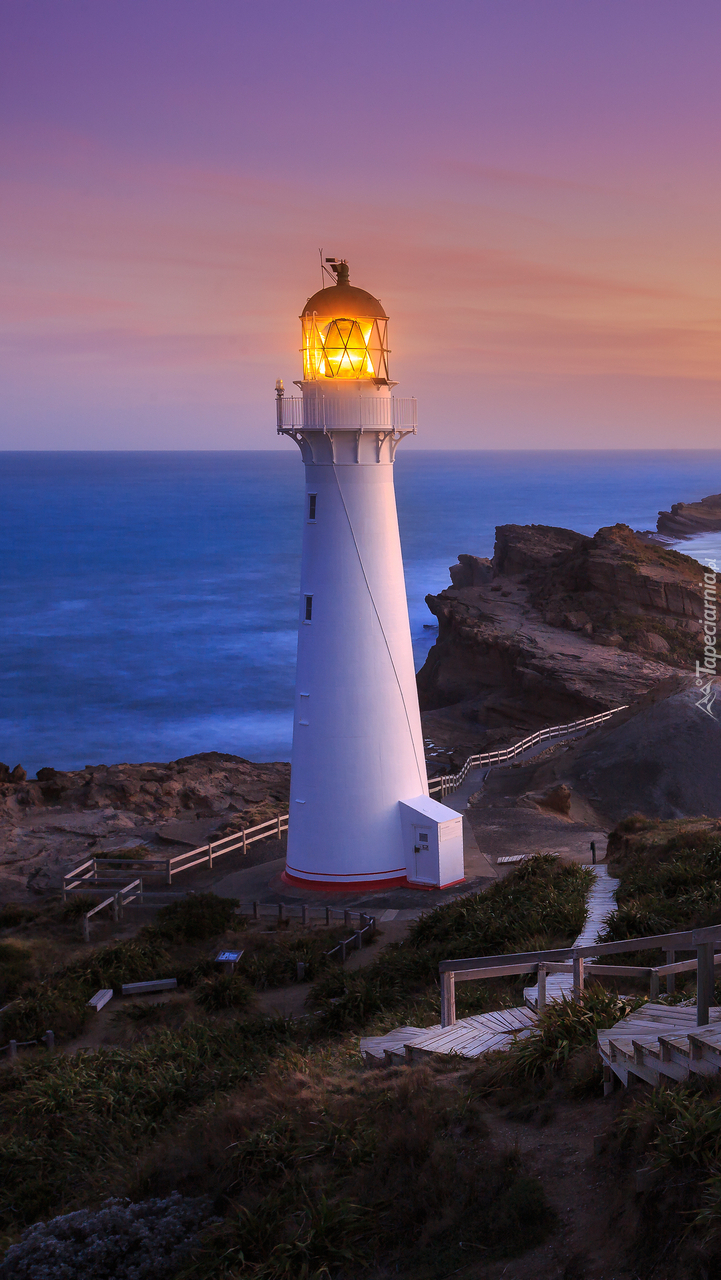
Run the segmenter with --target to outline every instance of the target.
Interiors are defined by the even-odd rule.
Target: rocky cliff
[[[693,536],[697,534],[721,531],[721,494],[707,496],[698,502],[689,504],[681,502],[672,505],[670,512],[661,511],[658,516],[657,529],[659,533],[669,537],[678,538]]]
[[[602,529],[593,537],[550,526],[499,526],[492,561],[463,554],[450,571],[453,586],[426,601],[439,623],[439,637],[418,677],[426,734],[443,755],[452,744],[460,751],[481,748],[513,732],[580,717],[634,701],[676,669],[692,669],[701,647],[699,620],[702,616],[701,566],[691,558],[637,536],[625,524]]]

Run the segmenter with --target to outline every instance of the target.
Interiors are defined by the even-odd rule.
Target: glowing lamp
[[[347,283],[347,269],[343,275],[339,274],[337,286],[323,289],[308,299],[301,318],[303,333],[303,371],[305,381],[328,380],[370,380],[379,385],[387,384],[389,380],[387,334],[388,318],[380,302],[369,293]]]

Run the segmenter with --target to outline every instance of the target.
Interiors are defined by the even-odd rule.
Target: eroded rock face
[[[211,831],[223,834],[234,827],[253,826],[288,810],[290,767],[288,763],[257,764],[229,754],[209,752],[166,763],[100,765],[66,773],[50,767],[39,769],[36,781],[26,779],[25,770],[0,765],[0,887],[14,897],[28,887],[41,890],[57,883],[66,867],[87,854],[142,843],[151,848],[171,825],[185,830],[178,843],[204,843]]]
[[[670,512],[661,511],[658,516],[657,525],[658,532],[666,536],[677,538],[692,536],[700,533],[721,531],[721,494],[708,496],[696,503],[686,503],[680,502],[672,505]]]
[[[658,543],[644,541],[623,524],[602,529],[592,538],[552,526],[499,526],[490,577],[463,558],[451,570],[453,586],[426,600],[439,623],[439,635],[418,677],[425,732],[443,753],[456,737],[458,750],[487,749],[503,735],[506,740],[543,725],[573,720],[637,700],[676,670],[693,670],[701,652],[702,568],[697,562]]]

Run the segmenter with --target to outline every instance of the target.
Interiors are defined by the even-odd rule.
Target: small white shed
[[[409,883],[430,887],[444,887],[464,881],[463,834],[463,820],[460,814],[428,796],[422,795],[399,802],[406,862],[406,877]]]

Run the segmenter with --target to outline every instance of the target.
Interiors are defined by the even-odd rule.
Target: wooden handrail
[[[715,956],[714,947],[721,944],[721,924],[698,929],[626,940],[621,942],[601,943],[543,951],[460,959],[440,962],[439,969],[441,984],[441,1026],[446,1027],[455,1024],[455,984],[459,982],[526,973],[539,973],[539,1008],[546,1004],[541,999],[541,987],[545,990],[545,975],[554,972],[573,972],[575,998],[583,991],[584,973],[599,977],[637,976],[650,978],[651,998],[657,997],[660,977],[672,978],[677,973],[698,971],[697,990],[697,1026],[709,1024],[709,1009],[713,1001],[716,963],[721,964],[721,953]],[[585,957],[594,959],[601,954],[615,954],[658,949],[673,952],[680,950],[696,950],[696,960],[677,962],[655,967],[585,964]]]
[[[540,730],[510,747],[468,757],[459,773],[455,775],[442,775],[429,781],[429,792],[440,789],[442,797],[458,788],[465,779],[470,769],[507,762],[547,738],[557,737],[604,722],[616,713],[629,708],[625,705],[567,724],[559,725]]]

